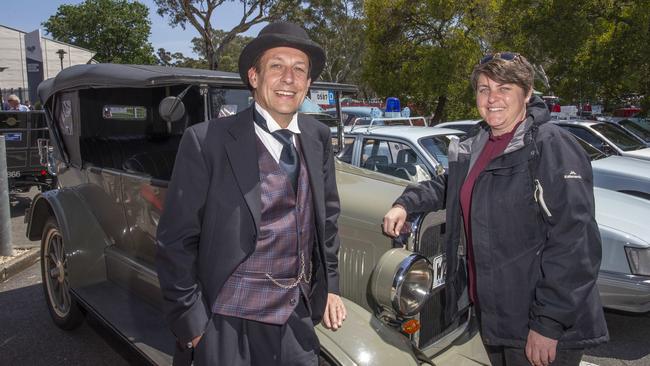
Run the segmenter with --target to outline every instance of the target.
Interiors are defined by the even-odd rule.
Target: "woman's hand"
[[[407,212],[403,206],[399,205],[395,205],[387,212],[383,219],[383,230],[385,234],[391,237],[397,237],[400,233],[400,231],[406,221],[407,217]]]

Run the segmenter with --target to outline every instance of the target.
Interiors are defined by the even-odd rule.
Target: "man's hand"
[[[323,320],[324,326],[328,329],[335,331],[342,326],[343,321],[346,319],[347,313],[346,309],[341,299],[338,295],[332,293],[328,293],[327,303],[325,309]]]
[[[388,211],[384,217],[383,222],[383,230],[385,234],[391,237],[397,237],[400,233],[400,231],[406,221],[407,213],[405,209],[402,206],[396,205]]]
[[[547,366],[555,360],[556,354],[556,350],[558,341],[554,339],[548,338],[530,329],[525,349],[526,355],[530,363],[535,366]]]

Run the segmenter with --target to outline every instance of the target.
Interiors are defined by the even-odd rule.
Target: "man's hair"
[[[525,57],[521,55],[517,55],[513,60],[505,60],[498,57],[495,57],[488,61],[475,66],[471,76],[471,85],[476,92],[479,77],[483,74],[489,78],[499,83],[504,84],[508,83],[517,85],[523,89],[525,94],[529,93],[533,87],[535,70]]]
[[[9,95],[7,99],[8,101],[12,101],[13,100],[18,102],[19,103],[20,103],[20,99],[17,95],[13,94]]]

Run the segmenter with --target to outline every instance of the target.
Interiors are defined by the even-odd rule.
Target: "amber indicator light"
[[[414,319],[410,319],[402,324],[402,331],[407,334],[413,334],[419,330],[420,328],[420,323],[418,320]]]

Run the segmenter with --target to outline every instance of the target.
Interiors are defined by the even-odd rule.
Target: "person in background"
[[[30,111],[34,110],[34,107],[32,106],[30,101],[29,100],[25,100],[24,103],[25,107],[27,107]]]
[[[449,149],[449,173],[407,188],[384,217],[384,231],[391,236],[398,235],[409,213],[434,211],[446,207],[446,245],[448,278],[467,278],[447,284],[447,303],[450,312],[473,303],[479,330],[492,365],[564,365],[579,366],[584,349],[607,341],[609,337],[596,282],[601,259],[601,239],[595,219],[592,172],[589,158],[571,135],[549,121],[550,114],[542,99],[533,95],[534,70],[525,57],[516,53],[503,52],[485,55],[474,68],[471,79],[476,98],[476,104],[483,121],[460,140],[452,140]],[[456,276],[455,271],[466,271],[467,276]]]
[[[243,49],[239,59],[239,71],[242,82],[252,90],[254,101],[252,106],[234,115],[192,126],[185,131],[180,145],[157,234],[157,267],[167,320],[179,344],[174,361],[174,365],[223,365],[318,366],[320,345],[313,326],[322,320],[326,328],[338,330],[346,316],[346,309],[339,295],[338,257],[339,243],[337,220],[340,211],[329,128],[312,117],[297,113],[312,80],[317,79],[325,64],[325,54],[322,48],[310,39],[304,29],[292,23],[279,22],[269,24]]]
[[[13,94],[12,94],[8,96],[7,101],[9,107],[8,110],[11,111],[16,111],[25,112],[29,111],[29,109],[26,105],[21,104],[20,99],[17,95]]]

